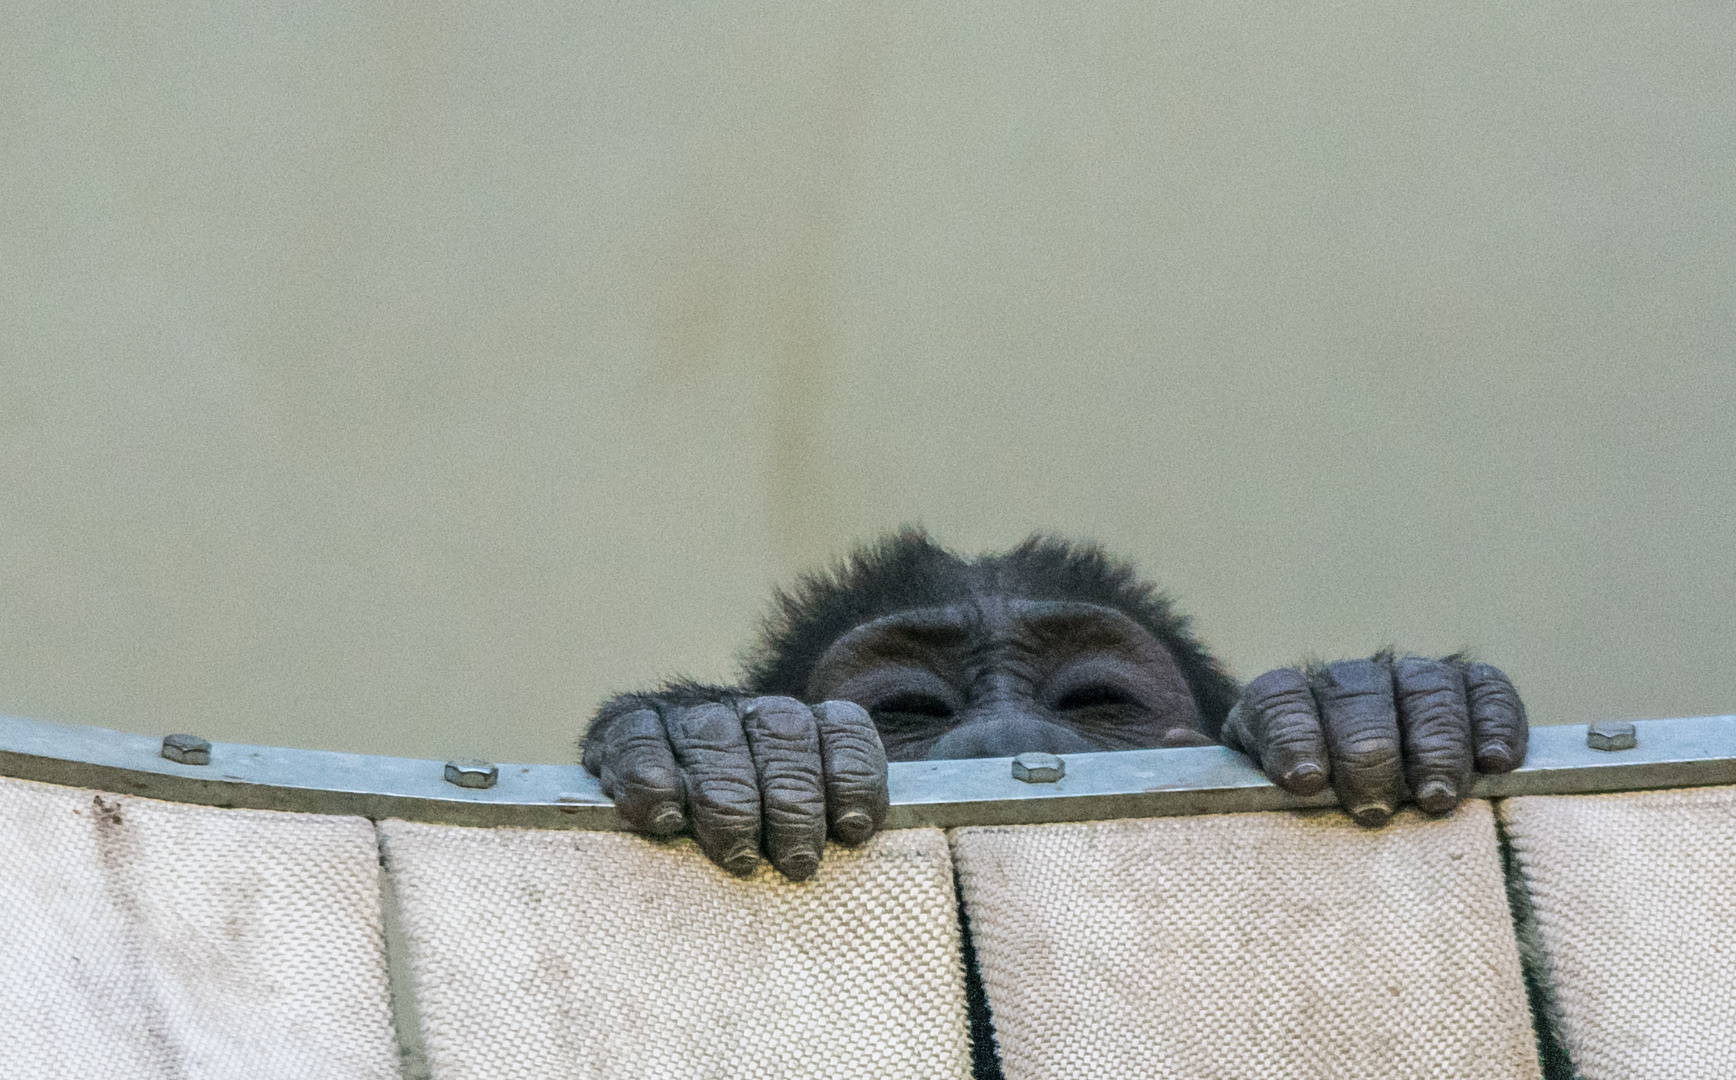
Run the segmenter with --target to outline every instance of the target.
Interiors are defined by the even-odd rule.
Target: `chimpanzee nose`
[[[1002,701],[969,710],[960,724],[934,743],[926,756],[930,760],[982,757],[1004,757],[1032,751],[1060,754],[1090,751],[1097,748],[1077,732],[1054,723],[1035,710],[1017,703]]]

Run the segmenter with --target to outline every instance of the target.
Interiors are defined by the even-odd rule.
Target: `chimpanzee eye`
[[[884,714],[894,714],[904,716],[917,716],[938,719],[947,719],[953,715],[953,709],[946,701],[931,695],[912,694],[897,696],[876,704],[869,712],[877,720]]]
[[[1125,691],[1111,685],[1088,685],[1068,690],[1055,702],[1054,707],[1058,712],[1096,707],[1138,705],[1137,701]]]

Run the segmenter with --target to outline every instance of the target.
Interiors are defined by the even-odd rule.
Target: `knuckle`
[[[771,769],[761,774],[759,788],[760,799],[768,807],[775,805],[796,805],[812,802],[818,804],[822,801],[822,789],[819,768],[787,768],[783,769]]]
[[[1455,690],[1439,689],[1404,695],[1399,700],[1401,721],[1418,722],[1463,722],[1468,714],[1466,698]]]
[[[808,706],[794,698],[785,696],[762,696],[741,701],[740,710],[743,719],[756,718],[774,721],[790,718],[805,719],[811,717],[811,711]]]
[[[877,736],[872,733],[850,732],[830,733],[824,745],[824,753],[828,773],[839,774],[856,772],[869,773],[883,773],[885,768],[883,748]]]
[[[1415,760],[1432,762],[1444,759],[1456,760],[1467,753],[1471,740],[1471,728],[1468,721],[1461,717],[1431,724],[1415,724],[1405,729],[1404,742],[1408,753]]]
[[[1504,684],[1510,685],[1510,681],[1502,670],[1490,664],[1479,662],[1474,662],[1464,665],[1464,673],[1466,678],[1481,683]]]
[[[1322,717],[1330,722],[1361,722],[1363,717],[1392,718],[1395,714],[1395,698],[1388,687],[1370,688],[1333,688],[1321,693]]]
[[[1396,662],[1394,669],[1394,678],[1397,694],[1404,698],[1430,697],[1442,695],[1463,698],[1463,681],[1458,671],[1449,665],[1438,661],[1410,658]]]
[[[604,757],[616,762],[626,762],[638,760],[652,760],[670,755],[670,745],[662,730],[654,732],[640,731],[625,733],[604,751]]]
[[[1263,713],[1259,727],[1264,738],[1269,742],[1275,742],[1310,738],[1320,730],[1320,718],[1311,708],[1291,707]]]
[[[1338,756],[1344,767],[1354,772],[1371,773],[1390,770],[1396,771],[1399,761],[1399,748],[1394,741],[1386,738],[1369,737],[1349,740],[1341,746]]]
[[[743,704],[742,723],[750,741],[763,742],[774,748],[781,743],[804,747],[817,742],[817,731],[814,717],[808,707],[790,698],[760,698]]]
[[[684,711],[681,715],[681,728],[688,742],[698,747],[727,747],[740,743],[742,735],[742,725],[734,710],[719,706],[708,706]]]
[[[823,762],[817,745],[775,740],[755,743],[755,764],[762,792],[786,786],[794,786],[806,790],[818,790],[823,773]]]
[[[1397,747],[1399,728],[1396,712],[1391,701],[1374,701],[1360,699],[1328,712],[1322,726],[1328,740],[1342,750],[1352,746],[1378,743]]]
[[[825,809],[822,801],[811,799],[795,799],[767,805],[764,819],[767,830],[798,835],[823,831],[825,823]]]
[[[1321,748],[1319,740],[1310,732],[1296,728],[1290,728],[1272,734],[1263,748],[1267,756],[1276,759],[1294,759],[1315,756]]]
[[[1289,671],[1297,678],[1262,686],[1259,678],[1248,687],[1232,715],[1236,736],[1249,748],[1264,749],[1299,741],[1307,741],[1317,737],[1319,720],[1313,696],[1299,672]]]
[[[1451,739],[1468,734],[1471,726],[1469,712],[1462,698],[1430,699],[1417,703],[1409,703],[1400,713],[1399,724],[1406,737],[1413,740]]]
[[[1390,710],[1393,697],[1393,677],[1389,667],[1372,660],[1351,660],[1336,662],[1313,669],[1310,678],[1311,688],[1324,714],[1335,709],[1360,707],[1364,703],[1383,703]]]
[[[745,745],[717,745],[706,743],[688,743],[680,748],[677,758],[677,763],[682,772],[690,778],[702,784],[732,780],[753,775],[754,765]]]
[[[766,778],[762,781],[760,792],[762,800],[768,805],[775,803],[794,806],[805,806],[811,803],[817,805],[821,804],[820,789],[817,775],[790,775]]]
[[[682,786],[679,772],[659,761],[647,758],[629,758],[617,764],[610,771],[613,786],[624,793],[647,793],[659,798],[669,798],[680,794]]]
[[[850,701],[843,698],[828,698],[813,707],[815,712],[823,712],[835,721],[846,722],[861,722],[861,724],[873,724],[866,709],[857,701]]]
[[[689,793],[696,810],[719,819],[757,820],[760,804],[760,793],[757,785],[749,779],[736,775],[690,775]]]
[[[873,721],[867,710],[857,702],[842,700],[828,700],[811,707],[813,714],[828,726],[841,730],[860,729],[871,732],[875,730]]]
[[[1314,714],[1314,698],[1307,685],[1307,677],[1295,668],[1279,668],[1261,676],[1241,691],[1241,698],[1253,711],[1262,714]]]
[[[1522,713],[1522,706],[1516,691],[1508,684],[1486,684],[1472,689],[1468,696],[1471,703],[1482,712],[1498,712],[1516,715]]]
[[[741,710],[745,713],[766,710],[785,710],[806,711],[809,707],[794,697],[784,695],[764,695],[741,700]]]
[[[1248,682],[1247,688],[1252,689],[1263,686],[1278,685],[1305,684],[1306,676],[1302,668],[1291,666],[1269,669]]]
[[[1437,770],[1445,768],[1458,769],[1468,766],[1471,756],[1471,742],[1469,728],[1465,727],[1446,731],[1439,731],[1418,735],[1409,740],[1407,753],[1413,768]]]
[[[848,798],[886,790],[886,773],[882,770],[849,764],[837,765],[826,774],[825,784],[828,792],[838,797]]]
[[[1524,741],[1528,726],[1526,711],[1518,692],[1508,680],[1496,671],[1496,678],[1476,679],[1467,676],[1467,707],[1473,724],[1478,730],[1480,738],[1500,737],[1517,745]]]

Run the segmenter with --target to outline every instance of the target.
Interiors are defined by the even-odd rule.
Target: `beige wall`
[[[961,548],[1006,546],[1036,528],[1101,539],[1169,585],[1242,677],[1302,656],[1473,646],[1514,673],[1540,722],[1736,711],[1736,63],[1736,15],[1728,4],[962,4],[5,4],[0,9],[0,711],[128,729],[378,752],[558,761],[599,696],[676,672],[724,678],[775,583],[879,529],[919,520]]]

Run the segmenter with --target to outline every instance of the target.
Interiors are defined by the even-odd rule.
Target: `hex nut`
[[[498,768],[494,763],[473,759],[459,759],[446,762],[444,769],[444,777],[446,781],[460,787],[476,789],[484,789],[493,787],[498,779]]]
[[[208,765],[210,761],[211,743],[200,736],[182,733],[167,735],[162,741],[160,756],[166,759],[188,765]]]
[[[1603,751],[1618,751],[1632,749],[1638,745],[1635,726],[1632,722],[1618,721],[1601,721],[1588,725],[1587,744],[1590,748]]]
[[[1016,756],[1012,759],[1011,770],[1013,778],[1029,783],[1054,783],[1063,777],[1065,770],[1064,763],[1060,757],[1051,754],[1039,752],[1028,752]]]

